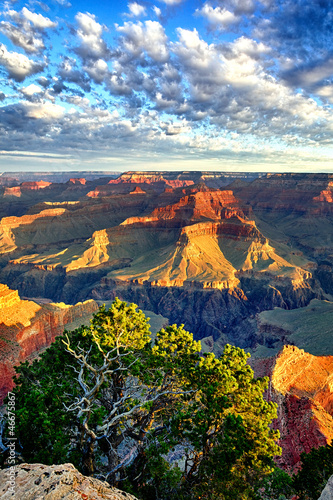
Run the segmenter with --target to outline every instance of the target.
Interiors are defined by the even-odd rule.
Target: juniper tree
[[[274,440],[279,436],[268,427],[276,413],[275,405],[264,400],[262,395],[268,381],[261,379],[255,380],[251,369],[247,364],[247,356],[242,349],[226,345],[220,360],[212,354],[200,355],[200,342],[193,341],[193,336],[182,327],[170,326],[158,332],[154,344],[150,340],[149,323],[137,306],[116,299],[108,311],[103,306],[94,316],[89,327],[83,326],[60,337],[32,364],[24,363],[17,369],[18,375],[15,388],[17,433],[23,457],[27,462],[58,463],[72,461],[81,471],[106,479],[109,483],[132,488],[144,498],[177,498],[205,497],[205,490],[213,492],[216,498],[233,498],[234,493],[251,496],[255,482],[271,470],[272,458],[280,451]],[[176,448],[181,457],[177,462],[172,457],[172,451]]]

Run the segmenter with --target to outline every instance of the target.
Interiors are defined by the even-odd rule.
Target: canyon
[[[53,301],[72,304],[90,299],[111,300],[116,296],[167,317],[172,322],[182,323],[200,339],[213,337],[216,353],[226,341],[251,349],[263,339],[253,318],[260,312],[276,307],[295,308],[306,305],[313,299],[324,299],[333,287],[327,279],[323,285],[322,254],[329,256],[329,248],[324,250],[317,236],[322,220],[323,206],[330,205],[329,200],[317,201],[321,193],[329,188],[330,178],[323,176],[316,181],[275,176],[243,178],[214,173],[157,173],[129,172],[114,179],[103,178],[85,182],[84,177],[72,177],[64,184],[62,193],[56,200],[57,184],[51,202],[48,197],[53,185],[23,182],[20,189],[27,184],[39,197],[34,205],[28,200],[21,200],[22,215],[9,214],[0,221],[0,281],[17,290],[21,296],[45,297]],[[310,216],[316,221],[315,247],[304,250],[303,235],[293,229],[293,238],[288,231]],[[290,204],[308,195],[303,212],[291,212],[296,220],[290,220]],[[277,211],[279,215],[280,227],[270,219]],[[288,226],[280,214],[289,212]],[[272,184],[280,205],[274,200]],[[5,185],[2,197],[7,198]]]
[[[276,423],[284,451],[279,463],[288,470],[296,470],[299,465],[300,453],[329,442],[333,436],[331,377],[333,373],[331,330],[333,307],[333,174],[236,174],[215,172],[128,172],[120,175],[95,177],[81,172],[64,179],[42,176],[0,178],[0,368],[3,382],[0,388],[1,398],[13,385],[14,365],[21,361],[33,359],[65,329],[87,322],[100,303],[112,301],[116,297],[159,315],[170,323],[184,324],[202,344],[203,351],[219,354],[227,342],[251,352],[251,364],[257,376],[270,376],[270,386],[267,397],[279,404],[279,417]]]

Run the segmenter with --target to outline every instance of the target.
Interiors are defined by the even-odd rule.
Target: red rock
[[[129,193],[132,194],[145,194],[145,190],[144,192],[138,185],[134,190]]]
[[[10,289],[4,285],[0,285],[0,405],[7,392],[14,387],[13,378],[15,374],[14,366],[25,360],[35,358],[39,352],[47,347],[54,341],[56,336],[62,334],[65,328],[74,328],[79,324],[87,322],[98,308],[97,302],[91,300],[71,306],[63,304],[37,304],[36,302],[20,299],[17,292]]]
[[[279,443],[282,448],[282,456],[277,459],[277,463],[288,471],[296,471],[300,465],[300,454],[330,443],[333,438],[333,387],[330,380],[333,374],[333,356],[313,356],[294,346],[284,346],[276,357],[265,360],[253,360],[251,363],[257,376],[269,375],[270,383],[266,397],[278,404],[278,419],[274,421],[273,426],[280,431],[281,436]]]
[[[71,183],[77,185],[86,185],[86,181],[87,182],[85,178],[71,178],[70,180],[69,178],[69,183]]]

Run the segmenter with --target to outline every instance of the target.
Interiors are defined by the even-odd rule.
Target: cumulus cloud
[[[28,54],[36,53],[44,49],[44,43],[41,37],[31,34],[31,30],[23,30],[12,24],[8,22],[1,21],[0,26],[0,31],[15,45],[24,49]]]
[[[75,52],[83,58],[81,59],[107,59],[109,56],[109,51],[105,42],[102,38],[103,26],[96,21],[96,17],[92,14],[79,12],[75,17],[76,20],[79,27],[77,31],[77,35],[80,41],[80,45],[75,48]]]
[[[25,114],[27,118],[40,119],[50,121],[63,117],[65,113],[65,111],[63,107],[59,105],[48,102],[40,103],[22,102],[21,105],[24,110]]]
[[[49,28],[54,28],[57,26],[57,22],[52,22],[49,18],[42,16],[44,15],[34,13],[30,11],[25,7],[22,10],[22,15],[24,18],[32,23],[34,27],[43,30]]]
[[[129,17],[138,17],[146,14],[146,8],[142,5],[141,5],[136,2],[133,2],[128,4],[128,8],[130,12],[130,13],[126,15]]]
[[[168,40],[163,27],[159,22],[147,20],[149,21],[135,23],[129,22],[125,22],[123,26],[117,26],[117,31],[122,34],[122,44],[125,51],[131,55],[131,57],[139,57],[144,52],[156,62],[163,62],[169,59],[169,53],[167,45]]]
[[[309,91],[314,90],[319,86],[329,82],[333,77],[333,58],[330,54],[327,58],[313,61],[307,64],[300,65],[289,70],[283,73],[284,80],[294,87],[304,88]]]
[[[103,82],[106,78],[109,73],[109,69],[107,63],[102,59],[98,59],[93,61],[89,61],[84,67],[83,65],[83,69],[95,83],[99,84]]]
[[[4,44],[0,44],[0,65],[4,66],[10,78],[13,78],[16,82],[21,82],[27,77],[40,72],[45,68],[45,62],[36,62],[30,59],[26,56],[22,54],[16,52],[12,52],[8,51]]]
[[[79,68],[75,59],[67,57],[66,56],[59,65],[58,70],[58,74],[60,78],[63,82],[68,82],[76,84],[86,91],[90,91],[91,85],[90,87],[90,82],[88,78],[80,68]]]
[[[288,56],[302,61],[311,60],[314,54],[318,57],[321,51],[325,56],[331,45],[333,13],[332,9],[333,5],[331,0],[323,1],[304,2],[303,0],[280,0],[270,4],[267,15],[258,21],[254,34],[256,36],[277,48],[280,52],[290,55]]]
[[[24,7],[21,12],[9,9],[8,9],[3,13],[12,20],[10,21],[0,21],[0,31],[10,39],[13,44],[24,49],[26,52],[31,54],[40,52],[45,49],[44,39],[45,35],[45,30],[52,28],[56,28],[57,23],[52,21],[48,18],[40,14],[33,13]]]
[[[178,29],[179,41],[172,46],[173,53],[178,57],[183,76],[188,82],[187,110],[185,112],[188,119],[195,120],[196,116],[202,118],[209,117],[212,125],[242,134],[248,134],[259,137],[283,137],[286,141],[290,141],[287,131],[297,136],[299,141],[308,140],[308,127],[317,132],[313,135],[319,141],[327,140],[330,127],[333,122],[329,112],[317,105],[315,101],[300,94],[294,94],[288,87],[266,72],[263,58],[270,50],[265,44],[243,37],[225,46],[210,44],[201,39],[197,31]],[[325,132],[320,128],[322,123],[327,123],[328,127]]]
[[[160,122],[159,126],[161,130],[165,132],[166,135],[171,136],[187,133],[191,131],[191,128],[185,119],[180,122]]]
[[[21,93],[25,95],[26,96],[31,96],[35,94],[39,94],[39,93],[43,92],[43,90],[40,86],[33,84],[29,85],[20,89]]]
[[[213,8],[208,2],[200,9],[196,9],[195,13],[202,16],[214,27],[220,29],[226,29],[227,27],[240,21],[239,17],[232,12],[223,7],[219,7]]]
[[[160,17],[162,13],[160,8],[156,7],[158,6],[153,6],[152,8],[154,12],[157,17]]]

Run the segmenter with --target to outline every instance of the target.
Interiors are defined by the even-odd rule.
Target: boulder
[[[333,474],[329,479],[319,499],[317,500],[333,500]]]
[[[14,468],[0,470],[0,496],[2,500],[58,500],[62,499],[81,500],[138,500],[132,495],[121,491],[112,487],[107,483],[94,478],[84,476],[71,464],[54,465],[30,464],[20,464]]]

